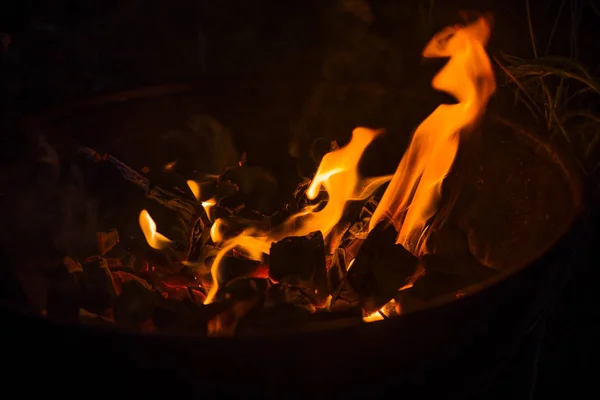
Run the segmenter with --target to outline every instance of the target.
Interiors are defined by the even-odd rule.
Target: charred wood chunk
[[[130,280],[123,283],[121,294],[117,299],[114,306],[114,317],[116,322],[123,325],[133,327],[138,327],[152,317],[155,294],[140,282],[136,280]]]
[[[56,270],[51,272],[48,278],[47,303],[47,316],[52,319],[63,322],[73,323],[79,321],[79,310],[82,304],[82,266],[71,259],[67,257]]]
[[[348,279],[353,289],[359,294],[363,308],[368,312],[375,312],[392,299],[398,290],[407,283],[409,279],[416,271],[419,264],[419,259],[413,255],[401,245],[396,243],[397,233],[393,226],[386,221],[382,221],[372,230],[360,249],[348,273]]]
[[[272,244],[270,250],[270,276],[274,281],[297,287],[307,295],[316,307],[323,307],[326,303],[329,292],[327,277],[324,240],[321,232],[317,231],[302,237],[289,237]]]
[[[91,259],[83,264],[82,285],[82,291],[83,295],[82,304],[82,308],[93,313],[100,314],[112,306],[117,297],[112,275],[104,259],[100,257],[96,257],[95,259]]]

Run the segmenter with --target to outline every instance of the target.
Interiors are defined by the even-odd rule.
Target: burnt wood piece
[[[82,267],[83,271],[82,276],[82,308],[92,313],[101,314],[113,305],[117,297],[112,275],[103,257],[94,257],[87,260]]]
[[[326,304],[329,292],[327,277],[324,240],[321,231],[316,231],[302,237],[288,237],[271,245],[269,261],[269,274],[274,281],[297,287],[310,298],[312,303],[317,307],[322,307]]]
[[[147,197],[152,199],[164,206],[179,213],[189,221],[193,218],[199,205],[196,200],[188,196],[180,195],[156,186],[152,185],[149,179],[145,177],[135,170],[109,154],[102,154],[88,147],[80,147],[78,152],[93,162],[106,162],[118,170],[123,178],[145,191]]]
[[[419,259],[413,255],[400,244],[396,244],[397,232],[392,225],[386,221],[382,221],[371,231],[361,247],[348,273],[348,280],[350,284],[360,297],[363,308],[370,313],[378,310],[395,296],[396,292],[407,283],[409,279],[416,271],[419,264]]]
[[[130,327],[138,327],[152,317],[154,305],[154,299],[155,295],[153,291],[136,280],[130,280],[123,283],[121,293],[115,302],[114,309],[114,318],[117,323]]]

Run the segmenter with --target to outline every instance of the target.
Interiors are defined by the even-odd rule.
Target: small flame
[[[201,195],[200,190],[200,186],[198,182],[191,180],[187,180],[187,184],[190,189],[196,200],[200,201],[200,197]]]
[[[157,227],[155,222],[150,215],[147,210],[142,210],[139,216],[139,224],[149,246],[155,249],[160,250],[166,248],[173,242],[167,238],[163,235],[157,232]]]
[[[442,183],[453,164],[457,151],[460,137],[469,134],[480,119],[496,86],[491,64],[485,50],[491,29],[491,21],[483,16],[470,25],[447,27],[437,34],[424,49],[423,56],[427,58],[450,57],[449,61],[434,78],[432,82],[433,88],[451,94],[458,100],[458,104],[442,104],[416,129],[408,149],[404,155],[390,183],[370,221],[371,230],[383,219],[389,218],[398,230],[397,242],[417,256],[423,255],[427,251],[426,244],[429,233],[426,224],[435,213],[440,199]]]
[[[278,241],[288,236],[303,236],[318,230],[326,237],[342,217],[346,203],[351,200],[357,200],[366,198],[376,190],[378,186],[390,180],[392,176],[387,176],[369,179],[360,179],[358,172],[358,164],[363,153],[367,147],[382,131],[359,127],[353,131],[351,141],[345,146],[328,153],[324,156],[312,182],[307,191],[307,197],[311,199],[316,198],[322,188],[326,189],[329,197],[325,206],[319,211],[314,211],[314,206],[307,207],[291,217],[284,223],[283,228],[276,233],[251,230],[244,232],[236,237],[225,242],[212,265],[213,284],[204,304],[211,303],[218,289],[217,279],[220,262],[225,254],[237,247],[245,251],[251,258],[262,261],[263,254],[269,254],[271,243]],[[222,240],[221,229],[222,221],[218,219],[211,230],[211,236],[215,243]]]
[[[212,206],[216,205],[216,199],[214,198],[209,199],[209,200],[201,202],[202,205],[206,213],[206,214],[210,221],[210,215],[209,211]]]

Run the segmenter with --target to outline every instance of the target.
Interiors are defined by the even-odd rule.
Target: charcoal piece
[[[79,310],[82,304],[82,273],[81,266],[77,264],[79,268],[67,265],[75,262],[69,259],[61,264],[58,268],[50,273],[47,280],[48,284],[47,289],[47,300],[46,304],[47,316],[52,319],[62,322],[72,323],[79,321]]]
[[[155,294],[145,286],[136,280],[130,280],[123,283],[121,294],[116,300],[114,306],[114,317],[116,322],[125,326],[133,327],[137,327],[151,318],[153,311],[153,307]]]
[[[82,285],[82,308],[93,313],[100,314],[112,306],[117,297],[112,275],[107,265],[102,257],[97,257],[96,259],[92,259],[83,264]]]
[[[393,298],[397,291],[406,284],[408,280],[416,271],[419,264],[419,259],[406,250],[402,245],[396,243],[397,233],[393,226],[386,221],[382,221],[373,229],[362,245],[348,273],[348,280],[353,289],[359,294],[363,308],[370,313],[376,311]]]
[[[124,271],[113,271],[111,272],[113,279],[114,285],[117,295],[121,294],[123,289],[123,285],[127,282],[133,280],[138,281],[138,283],[145,287],[149,290],[152,290],[152,286],[144,279],[138,276],[128,272]]]
[[[242,278],[229,282],[223,286],[220,287],[215,299],[216,302],[229,300],[234,301],[242,300],[255,295],[265,295],[269,287],[268,279]]]
[[[258,309],[253,310],[240,319],[237,329],[236,335],[241,336],[256,336],[268,334],[297,333],[312,332],[330,329],[337,329],[362,324],[362,309],[356,308],[340,312],[329,312],[311,313],[306,310],[290,304],[280,304],[274,307]]]
[[[190,238],[189,249],[185,259],[189,262],[197,262],[200,258],[202,250],[210,238],[210,230],[203,221],[202,218],[198,218],[195,222],[191,232]]]
[[[96,239],[99,253],[103,256],[107,253],[114,248],[119,241],[119,235],[117,229],[113,229],[106,232],[96,232]]]
[[[315,231],[303,237],[289,237],[272,244],[270,249],[269,274],[274,281],[297,287],[308,296],[316,307],[323,307],[326,303],[329,292],[327,281],[325,250],[323,237],[321,231]]]
[[[242,258],[231,256],[225,256],[221,261],[218,272],[218,280],[220,284],[229,282],[236,279],[253,277],[256,278],[269,278],[268,266],[258,261]]]
[[[276,307],[282,304],[289,304],[302,309],[311,313],[315,312],[316,308],[311,299],[302,291],[298,288],[284,284],[276,284],[269,287],[266,293],[263,307],[266,308]]]

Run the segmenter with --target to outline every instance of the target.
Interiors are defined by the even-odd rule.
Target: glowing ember
[[[157,228],[156,224],[150,215],[147,210],[142,210],[139,216],[139,223],[142,231],[149,245],[153,248],[158,250],[163,249],[169,246],[173,242],[167,238],[163,235],[157,232]]]
[[[424,49],[423,56],[427,58],[451,57],[449,61],[433,79],[432,85],[435,89],[449,93],[459,100],[457,104],[450,105],[444,104],[439,106],[416,130],[411,142],[370,222],[370,229],[374,228],[381,219],[390,219],[399,232],[397,242],[417,256],[425,254],[428,234],[426,224],[435,213],[440,199],[442,182],[452,166],[458,147],[460,137],[469,134],[482,115],[490,97],[495,90],[495,82],[490,62],[485,50],[490,33],[490,20],[481,16],[477,21],[469,25],[447,27],[436,35]]]

